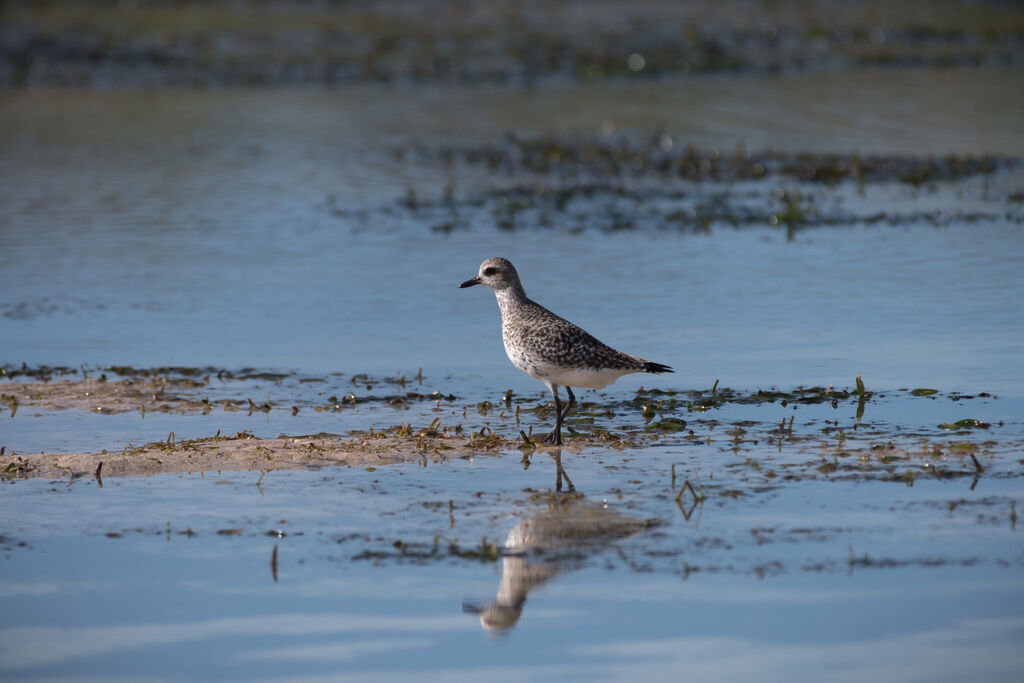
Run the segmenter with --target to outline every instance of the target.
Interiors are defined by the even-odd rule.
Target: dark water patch
[[[0,303],[0,316],[14,320],[31,320],[41,316],[45,316],[60,313],[92,312],[105,310],[106,306],[103,302],[92,301],[73,297],[59,299],[45,298],[29,301],[7,302]]]

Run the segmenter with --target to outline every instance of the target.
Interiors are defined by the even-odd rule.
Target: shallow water
[[[1024,404],[1018,398],[873,396],[855,426],[856,401],[810,405],[732,405],[702,413],[683,413],[700,438],[668,434],[647,447],[564,449],[559,456],[510,450],[456,461],[433,457],[386,467],[331,467],[315,471],[232,472],[142,477],[11,480],[2,485],[0,668],[16,679],[140,677],[157,670],[164,681],[196,678],[309,680],[333,676],[436,679],[484,674],[502,679],[594,678],[619,681],[642,669],[655,680],[675,679],[681,667],[732,680],[758,674],[777,681],[811,669],[828,680],[879,674],[899,680],[956,679],[979,672],[988,680],[1014,680],[1019,669],[1024,556],[1017,542]],[[313,431],[320,424],[389,424],[391,409],[361,405],[340,413],[213,413],[209,415],[94,415],[74,411],[14,416],[14,434],[46,442],[43,425],[78,447],[95,447],[118,439],[208,432],[226,423],[267,435]],[[830,421],[846,426],[848,450],[890,439],[925,447],[886,471],[835,450],[764,440],[769,425],[793,415],[797,431],[836,444]],[[980,444],[981,474],[951,447],[938,457],[927,449],[948,442]],[[976,434],[952,434],[938,425],[969,416],[992,423]],[[515,431],[513,418],[475,417],[499,430]],[[426,421],[438,407],[414,406],[403,417]],[[684,479],[708,496],[675,495]],[[446,422],[465,418],[446,404],[439,413]],[[608,426],[642,420],[621,410]],[[739,424],[748,432],[739,443],[732,437]]]
[[[512,258],[532,296],[617,347],[675,366],[677,375],[626,379],[582,399],[621,404],[641,386],[679,389],[851,386],[859,372],[874,395],[857,421],[854,400],[837,405],[730,404],[703,414],[683,414],[701,438],[668,435],[645,448],[565,450],[561,492],[551,456],[513,451],[464,460],[283,472],[4,482],[0,502],[0,676],[16,678],[316,679],[346,674],[366,678],[601,678],[763,678],[1017,680],[1024,560],[1016,540],[1024,391],[1024,267],[1019,162],[989,174],[914,186],[896,181],[828,186],[775,177],[756,183],[678,182],[631,198],[610,188],[575,198],[548,226],[541,211],[523,210],[512,229],[500,229],[508,188],[569,182],[395,152],[409,145],[491,144],[506,132],[597,135],[606,121],[643,135],[667,129],[674,143],[801,152],[1024,155],[1018,70],[808,74],[776,79],[735,77],[517,92],[494,88],[359,89],[342,93],[34,92],[0,95],[0,167],[1,363],[34,365],[255,367],[296,372],[281,380],[213,381],[197,394],[272,401],[271,413],[100,414],[22,408],[0,418],[0,443],[8,452],[98,450],[247,430],[261,437],[462,421],[515,435],[523,425],[472,408],[511,389],[529,405],[546,400],[541,386],[507,364],[499,338],[497,308],[489,291],[456,289],[491,254]],[[356,373],[414,378],[421,367],[425,379],[409,389],[457,396],[397,409],[380,402],[317,413],[326,396],[346,391]],[[892,466],[891,475],[840,456],[832,420],[863,448],[892,439],[924,453]],[[554,516],[565,522],[521,553],[499,552],[519,523]],[[716,220],[705,230],[673,228],[665,217],[723,208],[766,220]],[[788,230],[767,220],[795,191],[820,220]],[[830,442],[827,452],[772,444],[765,434],[791,416],[801,436]],[[927,456],[927,446],[977,444],[982,475],[962,455]],[[674,501],[682,480],[699,481],[711,492],[703,505]],[[596,426],[644,425],[635,405]],[[957,435],[938,426],[968,417],[992,425]],[[504,619],[504,637],[490,638],[474,611]],[[912,398],[898,389],[940,389],[936,398]],[[627,228],[608,227],[617,210],[634,218]],[[737,446],[729,434],[741,427],[751,431]],[[948,392],[996,395],[953,400]]]
[[[520,180],[471,168],[397,159],[391,151],[406,140],[451,140],[453,124],[437,110],[453,93],[430,89],[368,91],[362,99],[340,94],[101,93],[45,92],[3,96],[3,127],[19,132],[3,142],[0,235],[5,274],[0,303],[4,363],[254,366],[314,372],[414,373],[421,366],[433,377],[478,375],[517,389],[528,383],[505,362],[496,331],[497,309],[484,291],[455,289],[487,255],[504,254],[518,264],[529,294],[614,345],[675,366],[686,386],[847,383],[859,372],[876,387],[889,388],[924,382],[950,389],[1022,393],[1024,321],[1016,292],[1024,285],[1019,204],[1006,198],[1020,186],[1020,171],[919,189],[883,182],[858,193],[772,178],[748,190],[699,183],[681,187],[682,199],[654,198],[648,205],[685,209],[733,193],[735,202],[775,207],[774,190],[799,188],[822,212],[845,216],[836,229],[803,231],[787,242],[784,230],[764,224],[738,230],[719,223],[707,234],[680,234],[642,223],[633,229],[595,234],[534,226],[497,230],[494,216],[469,204],[482,188],[502,187]],[[912,148],[919,154],[945,149],[1014,154],[1017,123],[955,118],[946,107],[920,107],[951,117],[905,125],[894,115],[877,126],[844,101],[805,110],[783,91],[817,92],[816,85],[794,77],[775,83],[777,114],[761,113],[772,142],[747,141],[784,150],[837,149],[832,129],[809,129],[790,142],[770,122],[794,117],[809,126],[844,111],[843,131],[855,120],[878,145],[855,144],[861,152]],[[470,126],[461,140],[491,140],[521,119],[521,131],[597,130],[579,110],[553,118],[533,112],[530,96],[511,108],[495,107],[489,93],[458,90]],[[874,94],[860,106],[875,113],[875,101],[909,86],[903,72],[852,73],[828,83]],[[446,236],[430,230],[445,218],[429,206],[410,210],[397,203],[411,187],[422,199],[436,198],[452,182],[463,228]],[[988,92],[1016,79],[1015,71],[958,72],[933,73],[937,85]],[[609,117],[639,100],[648,113],[673,106],[682,86],[645,84],[649,92],[611,100]],[[693,80],[722,106],[767,87],[764,79]],[[738,118],[718,142],[729,150],[755,125]],[[858,220],[880,210],[909,217],[895,228]],[[678,140],[708,146],[715,137],[677,127]],[[650,120],[627,119],[636,128],[669,124],[652,113]],[[606,206],[598,201],[575,212],[600,218]],[[475,121],[494,107],[509,119]],[[991,117],[1019,108],[984,107]],[[905,138],[915,130],[929,138],[913,144]],[[581,87],[542,102],[589,92]]]
[[[19,511],[4,534],[2,668],[17,679],[104,676],[115,656],[119,675],[145,676],[157,661],[164,678],[297,679],[335,675],[439,678],[487,673],[502,678],[594,677],[620,680],[639,667],[658,679],[674,678],[680,666],[733,679],[761,669],[773,681],[810,669],[829,679],[883,672],[897,679],[957,679],[970,672],[992,680],[1011,680],[1019,667],[1023,558],[1006,515],[1009,505],[948,504],[972,495],[967,481],[872,485],[853,482],[795,484],[735,501],[716,497],[686,519],[666,492],[669,463],[684,455],[669,448],[632,453],[563,454],[563,465],[586,499],[553,508],[594,505],[658,523],[623,539],[597,538],[526,559],[550,573],[527,588],[525,601],[498,632],[485,629],[463,606],[493,604],[505,572],[525,573],[516,556],[480,561],[449,554],[452,543],[465,550],[501,540],[519,521],[545,512],[527,492],[554,486],[553,463],[540,453],[526,471],[511,455],[383,469],[338,468],[317,472],[208,474],[75,482],[19,481],[5,486],[4,503]],[[987,501],[1020,494],[1017,480],[984,479],[976,492]],[[727,468],[713,474],[731,481]]]
[[[778,229],[718,230],[707,236],[643,235],[624,233],[592,239],[573,235],[473,232],[452,237],[355,232],[328,222],[303,234],[266,224],[276,235],[265,245],[244,247],[243,236],[226,229],[178,246],[179,235],[155,236],[173,256],[149,242],[142,255],[90,242],[62,254],[15,242],[7,252],[16,260],[8,275],[15,284],[4,292],[14,314],[3,319],[8,362],[106,366],[114,364],[285,368],[314,373],[424,373],[433,378],[488,376],[495,392],[534,386],[507,363],[500,343],[497,308],[488,291],[457,291],[457,283],[473,275],[483,254],[504,254],[518,262],[529,293],[612,345],[674,366],[684,386],[709,386],[717,379],[730,386],[850,383],[858,372],[878,389],[930,383],[945,389],[1022,394],[1024,321],[1017,294],[1023,285],[1020,226],[1002,221],[956,228],[860,226],[803,234],[790,244]],[[123,260],[113,272],[99,265],[114,250]],[[443,390],[463,394],[459,386],[447,384]]]

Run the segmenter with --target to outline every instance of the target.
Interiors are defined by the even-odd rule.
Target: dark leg
[[[570,411],[574,408],[576,404],[576,400],[574,395],[569,386],[565,386],[568,396],[568,402],[561,416],[563,422]]]
[[[561,430],[563,416],[562,409],[562,405],[559,398],[557,385],[551,385],[551,390],[555,401],[556,423],[555,428],[543,439],[543,443],[549,445],[562,445]]]

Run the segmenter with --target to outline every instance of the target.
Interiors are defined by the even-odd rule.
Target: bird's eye
[[[494,267],[489,267],[484,269],[483,274],[486,276],[493,276],[497,271],[498,270]]]

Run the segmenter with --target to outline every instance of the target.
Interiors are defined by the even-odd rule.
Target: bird
[[[555,428],[543,438],[544,445],[563,445],[561,428],[566,417],[576,403],[572,387],[601,389],[627,374],[642,372],[657,374],[675,372],[671,367],[618,351],[606,345],[581,328],[550,311],[527,296],[516,269],[508,259],[493,256],[483,261],[476,276],[460,284],[460,289],[482,284],[494,292],[501,312],[503,341],[507,356],[514,366],[545,384],[553,396],[555,405]],[[559,395],[560,386],[566,389],[568,402],[563,408]]]

